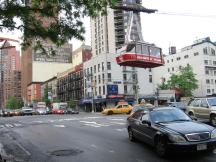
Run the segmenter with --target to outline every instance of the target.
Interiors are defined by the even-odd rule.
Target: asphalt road
[[[216,151],[212,153],[182,154],[175,154],[166,159],[159,158],[155,153],[154,149],[143,143],[139,142],[133,143],[128,140],[127,132],[125,126],[125,122],[127,115],[120,115],[104,116],[100,114],[85,113],[77,115],[58,115],[36,116],[26,116],[6,118],[0,118],[0,142],[3,146],[0,145],[0,148],[3,147],[7,154],[8,161],[39,162],[216,162]]]

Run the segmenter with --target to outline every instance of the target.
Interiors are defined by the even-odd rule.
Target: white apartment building
[[[215,54],[216,48],[216,44],[211,41],[209,37],[206,38],[197,40],[191,45],[183,48],[182,47],[181,51],[174,54],[170,54],[165,56],[164,58],[165,62],[165,65],[161,67],[155,68],[153,71],[153,81],[155,85],[163,83],[161,82],[164,77],[165,81],[169,80],[171,74],[178,73],[181,68],[186,66],[188,64],[192,66],[193,70],[193,71],[196,75],[196,79],[198,80],[198,84],[199,88],[193,92],[194,97],[195,96],[203,96],[210,95],[216,93],[216,52]]]
[[[88,81],[94,82],[95,86],[94,95],[95,97],[100,95],[104,98],[108,96],[107,85],[118,85],[118,94],[123,95],[129,98],[133,98],[142,97],[142,95],[154,95],[154,86],[152,83],[152,72],[148,69],[144,69],[128,67],[122,67],[117,64],[115,59],[117,56],[116,51],[121,48],[125,41],[126,30],[128,25],[128,13],[121,10],[115,10],[108,8],[108,14],[104,16],[100,14],[95,18],[91,20],[91,42],[93,58],[90,60],[84,63],[84,69],[86,72],[86,74],[89,69],[90,78],[85,75],[86,84],[85,85],[86,96],[87,94],[87,85]],[[132,40],[141,40],[138,35],[138,29],[136,26],[136,22],[132,29],[131,36]],[[118,0],[118,3],[122,3],[128,0]],[[138,24],[140,20],[138,16]],[[102,67],[105,67],[103,72]],[[108,67],[112,67],[109,70]],[[104,82],[102,81],[104,77]]]

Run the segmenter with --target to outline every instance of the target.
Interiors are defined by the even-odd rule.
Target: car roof
[[[169,110],[178,109],[174,107],[167,107],[163,106],[165,107],[151,107],[147,109],[143,109],[140,111],[151,111],[149,112],[156,111],[165,110]]]

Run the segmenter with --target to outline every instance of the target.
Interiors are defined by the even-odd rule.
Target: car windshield
[[[185,107],[185,104],[182,102],[177,102],[175,103],[177,107]]]
[[[133,111],[136,111],[141,109],[145,109],[147,107],[143,106],[138,105],[134,106],[134,107]]]
[[[211,98],[207,99],[208,102],[210,106],[216,106],[216,98]]]
[[[191,120],[185,113],[178,109],[163,109],[159,110],[153,111],[150,113],[151,118],[154,123],[164,123],[168,122],[181,121],[189,121]]]

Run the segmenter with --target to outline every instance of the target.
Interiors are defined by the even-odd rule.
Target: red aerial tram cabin
[[[126,66],[144,68],[152,68],[164,65],[164,61],[163,59],[162,52],[161,48],[156,47],[154,44],[150,44],[142,42],[130,42],[124,47],[126,48],[119,53],[121,53],[120,56],[116,57],[117,64],[118,64],[121,66]]]

